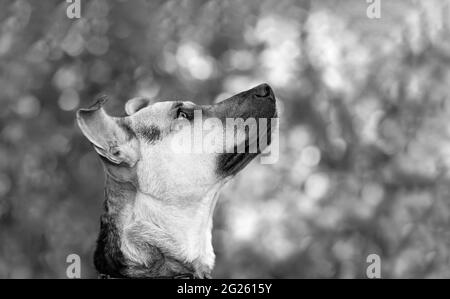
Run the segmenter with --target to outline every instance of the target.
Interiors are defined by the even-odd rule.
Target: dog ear
[[[125,106],[125,110],[128,115],[131,115],[146,107],[151,103],[150,99],[142,97],[136,97],[138,98],[134,98],[128,101]]]
[[[97,153],[107,159],[111,162],[118,165],[124,163],[131,167],[135,165],[139,157],[135,138],[131,130],[127,127],[124,119],[109,116],[102,107],[106,101],[105,96],[90,107],[86,109],[81,109],[77,111],[77,119],[78,125],[85,136],[94,146]]]

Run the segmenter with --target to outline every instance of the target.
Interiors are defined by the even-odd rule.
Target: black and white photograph
[[[211,295],[215,293],[268,295],[280,290],[276,285],[278,279],[450,279],[450,0],[278,0],[0,0],[0,279],[80,279],[99,280],[128,279],[177,281],[169,293]],[[225,281],[215,289],[206,281]]]

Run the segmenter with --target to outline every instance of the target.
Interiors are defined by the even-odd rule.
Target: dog
[[[107,100],[103,97],[90,107],[77,111],[77,123],[83,134],[90,142],[101,159],[106,175],[104,213],[101,217],[100,231],[94,256],[95,266],[101,278],[211,278],[215,257],[211,243],[212,233],[212,217],[220,189],[270,144],[273,127],[270,122],[265,128],[261,124],[263,119],[277,119],[276,99],[272,88],[265,83],[214,105],[197,105],[188,101],[166,101],[154,103],[145,98],[133,98],[125,104],[126,117],[114,117],[107,114],[103,107]],[[174,145],[176,140],[192,140],[192,129],[200,112],[204,125],[210,120],[215,120],[208,130],[209,139],[214,139],[211,151],[205,152],[192,150],[178,151]],[[257,120],[245,128],[235,128],[232,134],[225,133],[227,126],[222,126],[228,119]],[[251,130],[258,131],[257,137],[249,135]]]

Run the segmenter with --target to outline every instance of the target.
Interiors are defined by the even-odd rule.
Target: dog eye
[[[179,110],[177,114],[177,118],[181,118],[188,119],[188,114],[186,112]]]
[[[176,118],[178,119],[183,118],[181,119],[186,119],[190,121],[193,119],[193,115],[191,111],[188,109],[179,108],[177,111]]]
[[[189,121],[192,121],[194,118],[194,110],[193,110],[190,108],[185,107],[185,108],[180,107],[176,110],[175,119],[185,119]]]

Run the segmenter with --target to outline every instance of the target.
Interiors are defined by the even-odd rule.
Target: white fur
[[[122,243],[122,250],[126,257],[138,263],[143,264],[147,263],[145,253],[140,252],[139,248],[134,244],[135,240],[131,240],[126,237],[128,232],[133,229],[138,225],[144,228],[140,237],[144,240],[151,240],[152,244],[158,246],[163,250],[169,252],[172,256],[185,262],[199,264],[209,270],[213,269],[215,257],[211,242],[212,218],[214,209],[217,201],[217,194],[224,182],[215,185],[201,198],[193,199],[191,203],[182,207],[175,205],[167,204],[164,200],[158,199],[142,193],[137,193],[134,204],[128,212],[123,213],[123,234],[125,237]]]

